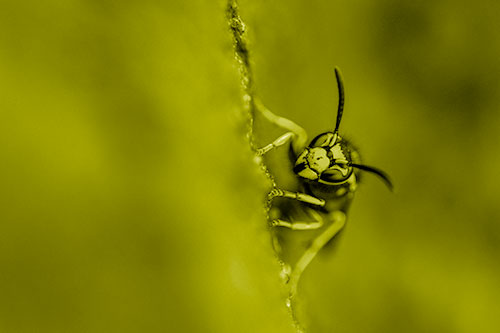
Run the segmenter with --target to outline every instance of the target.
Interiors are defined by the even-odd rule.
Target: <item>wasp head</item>
[[[349,178],[353,172],[353,168],[350,164],[350,155],[345,144],[337,134],[332,132],[327,132],[318,135],[304,151],[297,158],[294,168],[294,172],[300,177],[306,179],[311,180],[330,185],[337,185],[345,183]]]
[[[312,140],[308,147],[297,157],[294,168],[294,172],[301,178],[329,185],[339,185],[347,182],[353,173],[353,168],[376,174],[383,180],[390,189],[392,189],[392,184],[386,173],[376,168],[352,162],[348,143],[339,136],[338,132],[342,117],[344,105],[344,90],[342,77],[338,68],[334,68],[337,81],[339,100],[335,127],[333,132],[326,132],[319,135]]]

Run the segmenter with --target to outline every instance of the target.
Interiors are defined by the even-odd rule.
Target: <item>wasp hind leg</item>
[[[300,221],[296,221],[292,222],[279,219],[273,219],[270,223],[272,227],[283,227],[288,228],[292,230],[313,230],[321,228],[324,224],[324,221],[321,215],[312,209],[308,209],[307,211],[309,215],[313,218],[313,221],[307,222]]]
[[[293,297],[296,293],[299,280],[303,272],[321,249],[342,230],[345,225],[346,219],[346,215],[341,211],[334,211],[327,216],[333,221],[325,230],[325,231],[315,238],[310,246],[299,259],[295,265],[290,275],[289,279],[290,297]]]

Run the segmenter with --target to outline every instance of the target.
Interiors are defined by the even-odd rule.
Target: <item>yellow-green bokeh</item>
[[[0,1],[0,300],[0,332],[294,332],[283,302],[283,293],[261,208],[267,185],[252,161],[245,139],[240,86],[224,15],[225,1],[4,1]],[[248,27],[258,94],[270,109],[303,125],[311,136],[331,128],[335,119],[336,93],[333,66],[341,67],[345,79],[346,105],[341,131],[359,146],[365,162],[390,172],[396,185],[396,193],[390,194],[376,178],[365,176],[351,208],[346,229],[335,251],[325,251],[309,266],[299,286],[300,315],[310,332],[496,332],[500,329],[500,224],[500,165],[499,20],[499,5],[493,0],[471,2],[437,1],[241,1],[240,8]],[[257,142],[263,145],[282,132],[259,121],[256,128]],[[290,177],[273,159],[278,180]]]

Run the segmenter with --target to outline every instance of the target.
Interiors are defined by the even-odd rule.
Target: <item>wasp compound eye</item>
[[[313,180],[317,180],[319,176],[317,172],[312,169],[305,163],[300,163],[295,166],[293,170],[298,176],[306,179]]]
[[[341,183],[347,180],[351,175],[353,171],[353,169],[349,167],[344,168],[337,165],[335,165],[335,166],[326,170],[321,173],[320,178],[321,181],[332,184],[336,184]]]

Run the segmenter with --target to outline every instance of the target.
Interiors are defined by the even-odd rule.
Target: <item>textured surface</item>
[[[0,332],[294,332],[282,303],[283,295],[261,208],[266,184],[254,164],[244,138],[245,126],[241,113],[241,92],[224,15],[225,1],[0,1],[0,295]],[[311,137],[334,126],[336,105],[335,64],[343,70],[347,101],[340,131],[359,147],[366,163],[385,169],[393,178],[398,192],[391,195],[379,181],[366,174],[350,210],[346,230],[334,249],[324,251],[304,273],[299,290],[301,319],[312,332],[499,332],[500,300],[500,219],[499,54],[498,2],[485,0],[470,2],[357,1],[353,2],[241,0],[240,8],[248,26],[258,93],[268,108],[305,126]],[[257,120],[256,143],[264,145],[282,132]],[[289,169],[275,165],[283,157],[278,152],[268,161],[282,185],[290,181]]]
[[[151,1],[112,2],[108,1],[49,1],[24,3],[3,0],[0,5],[0,112],[2,116],[0,135],[1,205],[0,220],[0,332],[293,332],[292,324],[282,304],[283,296],[280,292],[279,265],[275,262],[262,213],[264,182],[256,167],[249,163],[251,155],[244,139],[244,126],[239,115],[240,91],[224,14],[224,3]]]

